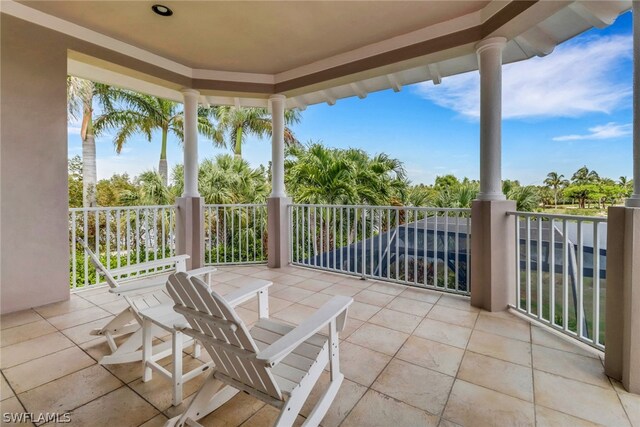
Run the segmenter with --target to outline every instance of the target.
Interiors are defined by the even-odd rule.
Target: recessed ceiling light
[[[156,14],[167,17],[172,15],[173,11],[169,8],[163,5],[157,4],[156,4],[152,6],[152,9]]]

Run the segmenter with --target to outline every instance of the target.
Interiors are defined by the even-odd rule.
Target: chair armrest
[[[108,270],[111,275],[114,276],[125,274],[133,273],[158,267],[185,261],[190,258],[189,255],[179,255],[156,260],[134,264],[129,266],[113,269]]]
[[[162,287],[166,284],[168,277],[168,272],[165,274],[154,275],[149,277],[143,277],[126,282],[115,288],[110,288],[109,292],[114,294],[123,295],[150,289]]]
[[[187,270],[186,273],[191,276],[196,276],[196,277],[205,275],[213,273],[217,271],[217,267],[210,267],[206,266],[208,267],[203,267],[191,270]]]
[[[256,281],[236,290],[231,292],[224,296],[225,300],[229,303],[230,306],[235,307],[259,295],[260,291],[267,291],[268,289],[273,283],[265,280],[256,279]]]
[[[340,296],[335,296],[321,307],[312,315],[295,328],[263,350],[257,356],[257,360],[264,362],[267,366],[272,367],[277,364],[292,351],[313,335],[336,319],[341,314],[346,311],[353,301],[352,297]]]

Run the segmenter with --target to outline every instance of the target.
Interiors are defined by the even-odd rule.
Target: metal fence
[[[519,212],[511,212],[516,218],[516,257],[517,263],[515,308],[524,314],[577,339],[599,349],[604,349],[606,281],[606,252],[607,222],[606,218]]]
[[[205,265],[235,264],[267,263],[267,219],[266,204],[236,204],[234,205],[204,205],[205,243]]]
[[[469,275],[471,218],[469,209],[419,208],[413,207],[293,204],[289,206],[290,258],[292,264],[415,286],[468,295],[470,287]]]
[[[74,290],[100,284],[100,279],[83,248],[76,241],[77,236],[82,238],[107,268],[117,268],[167,257],[175,255],[175,228],[176,206],[137,206],[130,207],[69,208],[70,281],[70,287]]]

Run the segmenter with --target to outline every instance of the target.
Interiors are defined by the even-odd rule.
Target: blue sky
[[[549,56],[503,66],[503,178],[518,179],[524,184],[541,184],[549,170],[569,176],[583,164],[607,177],[632,176],[632,64],[631,13],[625,13],[611,26],[603,30],[591,30],[557,47]],[[479,178],[478,71],[446,78],[437,87],[429,82],[404,87],[398,94],[390,90],[371,94],[364,100],[354,98],[339,100],[333,107],[323,104],[308,107],[302,114],[302,121],[292,128],[302,142],[321,141],[328,146],[361,148],[372,154],[384,152],[403,161],[412,182],[432,184],[436,176],[451,173],[459,177]],[[99,179],[126,172],[134,176],[145,170],[157,168],[160,148],[159,134],[149,143],[141,136],[134,137],[119,156],[115,153],[111,137],[105,135],[97,140],[97,166]],[[243,155],[252,165],[267,164],[270,158],[270,141],[251,138],[243,149]],[[82,153],[77,124],[69,123],[69,157]],[[177,141],[170,138],[168,152],[169,168],[182,161],[182,150]],[[199,145],[200,161],[224,151],[201,139]]]

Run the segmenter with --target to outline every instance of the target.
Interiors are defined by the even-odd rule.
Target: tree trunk
[[[93,132],[90,113],[89,112],[89,117],[83,120],[87,120],[87,129],[82,143],[83,163],[82,173],[83,175],[83,207],[93,207],[97,206],[96,199],[96,184],[97,180],[96,157],[96,152],[95,139]]]
[[[163,182],[166,188],[168,184],[168,169],[166,156],[168,129],[163,127],[162,132],[162,142],[161,151],[158,170]]]
[[[234,156],[237,158],[242,158],[242,148],[243,130],[240,126],[236,131],[236,138],[234,146]]]

